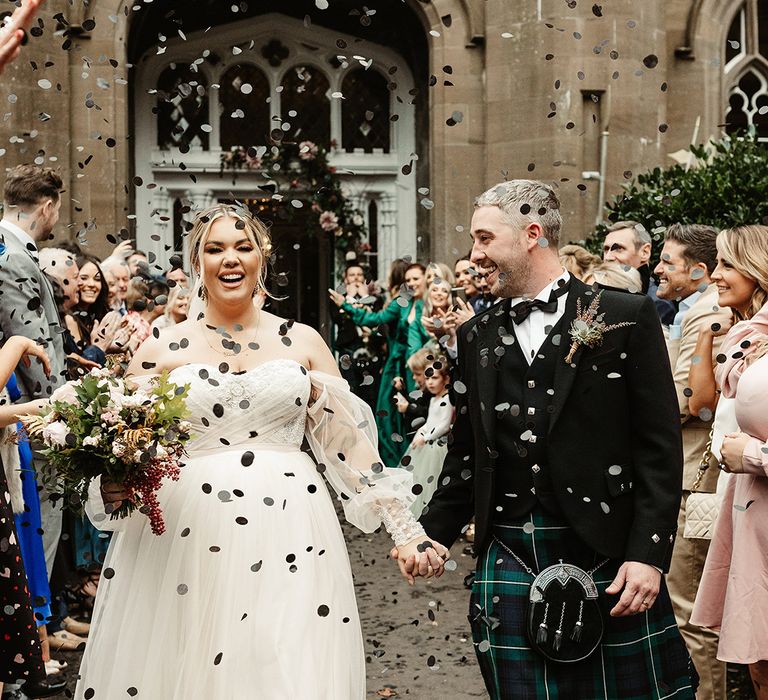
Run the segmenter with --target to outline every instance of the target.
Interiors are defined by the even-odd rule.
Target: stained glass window
[[[363,149],[369,153],[376,148],[389,152],[390,148],[390,94],[387,81],[382,75],[373,70],[361,69],[352,70],[344,79],[342,86],[344,101],[342,107],[342,148],[349,153],[355,149]]]
[[[190,145],[205,149],[209,149],[209,100],[207,92],[207,81],[202,73],[193,71],[187,66],[171,64],[160,75],[157,85],[158,146],[163,149],[176,147],[186,151]]]
[[[230,67],[223,75],[220,81],[219,95],[220,101],[220,143],[222,148],[227,150],[234,146],[246,147],[267,144],[270,127],[270,106],[268,101],[270,94],[269,82],[265,74],[258,67],[248,64],[238,64]]]
[[[283,138],[299,142],[309,140],[327,147],[330,145],[330,88],[328,78],[319,70],[313,66],[300,65],[289,69],[284,78],[281,95]],[[274,124],[272,128],[280,128]]]

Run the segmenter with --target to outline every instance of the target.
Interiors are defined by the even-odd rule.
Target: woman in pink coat
[[[735,398],[736,417],[741,432],[726,435],[721,449],[724,470],[737,475],[728,482],[703,574],[691,620],[693,624],[720,630],[718,658],[723,661],[748,664],[758,700],[768,700],[768,226],[744,226],[720,232],[717,240],[718,264],[711,278],[717,284],[720,307],[731,307],[738,321],[727,334],[718,361],[716,376],[723,396]]]

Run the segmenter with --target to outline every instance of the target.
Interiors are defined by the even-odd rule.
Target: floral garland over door
[[[319,236],[331,236],[339,263],[354,256],[359,257],[369,249],[364,217],[344,195],[341,180],[334,167],[329,164],[327,149],[311,141],[304,141],[298,144],[266,147],[251,147],[236,146],[221,155],[221,170],[260,172],[266,179],[260,188],[267,191],[274,190],[273,199],[286,199],[290,197],[288,212],[305,207],[308,201],[312,214],[309,218],[308,234]],[[278,193],[278,182],[286,182],[288,192]],[[331,148],[336,146],[332,141]]]

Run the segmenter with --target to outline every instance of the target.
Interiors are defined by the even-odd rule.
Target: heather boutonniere
[[[604,313],[598,313],[602,291],[597,294],[586,310],[582,309],[581,299],[577,299],[577,314],[571,325],[569,332],[571,340],[571,346],[565,361],[570,365],[577,350],[581,346],[592,348],[598,347],[602,344],[604,335],[608,331],[627,326],[634,325],[634,322],[624,322],[608,325],[603,321]]]

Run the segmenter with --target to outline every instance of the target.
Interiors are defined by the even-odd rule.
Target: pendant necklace
[[[200,320],[204,336],[210,348],[215,352],[228,357],[234,356],[249,349],[254,351],[259,349],[259,345],[255,341],[258,331],[258,326],[251,342],[249,342],[245,348],[232,337],[227,331],[222,328],[221,330],[213,326],[207,324],[204,318]],[[208,329],[222,336],[221,343],[221,347],[217,348],[209,340]]]

